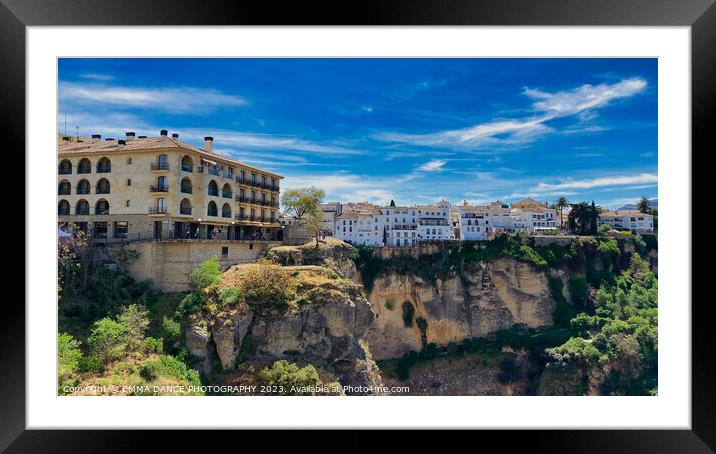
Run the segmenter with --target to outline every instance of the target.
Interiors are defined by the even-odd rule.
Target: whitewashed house
[[[653,215],[639,212],[634,210],[628,211],[605,211],[601,213],[598,219],[598,225],[608,225],[616,230],[626,230],[635,233],[650,233],[654,232]]]

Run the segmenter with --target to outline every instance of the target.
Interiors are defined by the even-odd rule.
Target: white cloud
[[[465,128],[422,134],[408,134],[392,132],[377,133],[373,137],[379,140],[433,147],[472,149],[493,145],[517,145],[531,142],[544,135],[555,131],[545,123],[558,118],[576,116],[583,122],[594,117],[593,110],[603,107],[616,99],[634,95],[646,89],[647,82],[640,78],[630,78],[614,84],[586,85],[570,90],[552,93],[526,88],[522,93],[536,101],[531,105],[537,115],[532,117],[509,119],[500,119]],[[565,131],[571,133],[598,132],[605,128],[594,125],[578,124]]]
[[[220,108],[242,106],[248,104],[245,99],[213,89],[205,89],[189,87],[170,87],[162,88],[132,87],[95,83],[88,83],[60,82],[59,87],[59,96],[62,103],[71,104],[75,103],[82,104],[106,105],[122,108],[143,108],[178,114],[203,113],[214,111]]]
[[[418,170],[431,172],[444,170],[443,166],[448,162],[444,160],[432,160],[418,167]]]
[[[604,84],[594,85],[586,84],[574,89],[559,92],[551,93],[529,88],[524,89],[523,94],[535,100],[532,106],[535,110],[548,113],[549,115],[562,117],[590,111],[597,108],[603,107],[613,100],[631,96],[644,90],[648,83],[642,78],[635,77],[612,84]]]
[[[114,76],[109,75],[105,74],[93,73],[87,73],[85,74],[80,74],[79,77],[81,78],[100,81],[106,81],[113,80]]]
[[[582,180],[568,180],[560,183],[552,184],[540,182],[534,190],[540,192],[548,192],[569,189],[577,190],[590,189],[597,187],[603,187],[620,186],[640,184],[657,184],[658,178],[657,174],[642,173],[635,175],[613,176]]]

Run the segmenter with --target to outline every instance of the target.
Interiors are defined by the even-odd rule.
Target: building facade
[[[634,210],[628,211],[606,211],[601,213],[598,219],[598,225],[607,225],[616,230],[623,230],[630,231],[634,233],[650,233],[654,232],[654,226],[653,215],[639,212]]]
[[[166,130],[162,130],[159,137],[136,136],[129,131],[123,139],[102,139],[98,134],[84,141],[61,140],[58,146],[58,223],[60,228],[81,230],[106,241],[157,239],[277,240],[280,236],[279,205],[280,175],[248,165],[213,152],[213,137],[205,137],[204,150],[179,141],[178,133],[169,137]]]

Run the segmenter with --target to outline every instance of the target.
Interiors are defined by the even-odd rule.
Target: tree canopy
[[[299,220],[308,214],[320,211],[320,204],[325,196],[325,190],[314,187],[305,187],[303,188],[295,188],[286,190],[281,197],[281,202],[286,213],[293,213]]]

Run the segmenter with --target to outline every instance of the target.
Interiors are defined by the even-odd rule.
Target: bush
[[[139,374],[144,380],[148,382],[152,382],[156,380],[160,376],[162,369],[161,363],[159,359],[150,359],[152,360],[145,361],[142,366]]]
[[[161,331],[161,335],[167,345],[169,346],[170,350],[174,350],[178,348],[180,343],[181,337],[181,324],[173,319],[166,317],[164,317],[162,321]]]
[[[219,282],[221,278],[221,267],[216,257],[211,258],[200,263],[196,269],[189,275],[190,285],[196,290],[203,290],[211,285]]]
[[[83,355],[79,347],[80,343],[70,335],[66,333],[63,333],[58,336],[58,394],[64,394],[63,387],[67,385],[74,385],[77,381],[76,374],[78,371]]]
[[[143,306],[132,304],[122,309],[121,313],[118,317],[118,322],[125,326],[125,343],[127,348],[131,351],[139,351],[143,343],[145,333],[149,326],[149,312]]]
[[[239,299],[239,289],[235,287],[226,287],[221,290],[219,297],[221,304],[225,306],[228,305],[232,305],[236,303]]]
[[[300,368],[295,364],[282,359],[273,363],[270,368],[265,368],[260,371],[258,377],[260,385],[269,386],[278,386],[283,388],[283,394],[288,395],[315,395],[315,392],[302,390],[297,388],[320,385],[320,380],[317,372],[314,366],[310,365]]]
[[[154,353],[159,354],[163,353],[163,341],[160,337],[159,339],[151,337],[147,337],[144,341],[144,350],[148,353]]]
[[[265,304],[270,305],[277,309],[282,310],[297,306],[295,300],[297,296],[297,282],[288,269],[275,264],[263,261],[249,266],[236,272],[224,276],[224,280],[227,284],[236,287],[238,291],[238,297],[250,304]]]
[[[588,285],[585,278],[581,276],[576,276],[569,279],[569,290],[572,301],[574,305],[579,308],[584,308],[587,301],[588,293]]]
[[[199,311],[204,303],[204,299],[200,293],[196,292],[191,292],[184,297],[180,302],[178,306],[175,314],[177,318],[185,318],[189,315],[193,314]]]
[[[105,365],[112,361],[119,359],[125,356],[127,348],[126,341],[127,327],[122,323],[113,320],[109,318],[103,318],[93,324],[92,330],[87,342],[90,348],[91,353]]]

